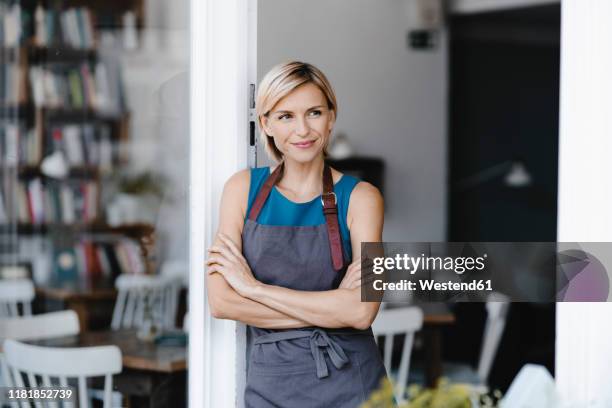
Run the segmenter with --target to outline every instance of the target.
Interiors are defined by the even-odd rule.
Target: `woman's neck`
[[[322,156],[312,161],[305,163],[297,162],[289,159],[285,159],[282,179],[277,184],[278,187],[293,194],[298,198],[303,198],[320,194],[322,189],[322,177],[324,165],[323,157]]]

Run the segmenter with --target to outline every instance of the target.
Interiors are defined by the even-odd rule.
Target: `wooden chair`
[[[120,275],[115,282],[118,293],[111,324],[112,329],[117,330],[121,328],[140,328],[145,321],[148,308],[154,322],[162,328],[173,328],[178,305],[178,297],[180,289],[180,281],[174,277],[142,275]]]
[[[22,315],[31,315],[31,302],[33,301],[35,294],[34,285],[32,281],[28,279],[2,279],[0,282],[0,317],[15,317],[20,315],[19,310],[19,303],[22,307]]]
[[[421,329],[423,322],[423,313],[421,309],[417,307],[407,307],[395,309],[381,309],[372,325],[372,329],[377,340],[379,336],[385,336],[384,345],[383,358],[384,364],[388,374],[392,377],[395,383],[394,392],[396,399],[398,403],[405,401],[405,392],[408,385],[408,376],[410,364],[410,360],[415,332]],[[394,336],[405,334],[399,368],[394,377],[391,365],[394,340]]]
[[[104,377],[103,408],[112,408],[112,375],[120,373],[122,366],[122,356],[119,348],[115,346],[104,346],[77,348],[57,348],[28,345],[15,340],[7,339],[3,344],[7,365],[12,374],[14,386],[21,387],[27,386],[22,375],[26,376],[29,387],[67,386],[75,380],[77,384],[79,407],[86,408],[90,406],[87,388],[87,378]]]

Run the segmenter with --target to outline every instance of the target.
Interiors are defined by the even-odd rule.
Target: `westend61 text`
[[[419,290],[438,291],[492,291],[492,287],[491,280],[475,280],[468,282],[454,282],[450,281],[446,282],[438,282],[430,279],[428,280],[419,280]],[[381,280],[375,280],[373,283],[374,290],[379,291],[412,291],[417,290],[417,285],[415,281],[402,280],[398,282],[384,282]]]

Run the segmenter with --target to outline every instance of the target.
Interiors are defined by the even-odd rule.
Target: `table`
[[[104,285],[89,287],[65,287],[50,285],[48,286],[36,286],[36,294],[39,299],[44,302],[43,311],[61,310],[70,309],[75,311],[78,317],[81,331],[84,332],[95,326],[109,327],[112,316],[112,312],[117,295],[116,289],[111,285]],[[59,303],[57,307],[48,306],[49,303],[53,304],[55,302]],[[100,325],[95,323],[100,321]]]
[[[136,335],[136,330],[122,330],[112,331],[106,331],[84,332],[78,335],[61,337],[50,339],[27,341],[28,344],[50,347],[81,347],[107,345],[116,345],[122,352],[123,371],[114,377],[114,388],[128,397],[130,402],[130,407],[146,406],[151,407],[175,407],[186,406],[187,356],[187,347],[181,346],[159,346],[153,343],[139,340]]]

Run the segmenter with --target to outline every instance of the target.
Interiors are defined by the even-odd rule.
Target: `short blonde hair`
[[[326,76],[316,67],[307,63],[296,61],[291,61],[276,65],[264,76],[259,85],[256,101],[256,108],[260,129],[260,135],[264,144],[266,151],[270,158],[278,162],[282,161],[283,157],[282,153],[276,146],[274,142],[273,137],[266,134],[262,123],[264,117],[267,117],[271,109],[284,97],[300,86],[309,83],[315,84],[323,93],[327,99],[328,109],[334,112],[335,117],[337,117],[337,106],[336,95]],[[328,140],[323,150],[324,155],[327,156],[327,148]]]

